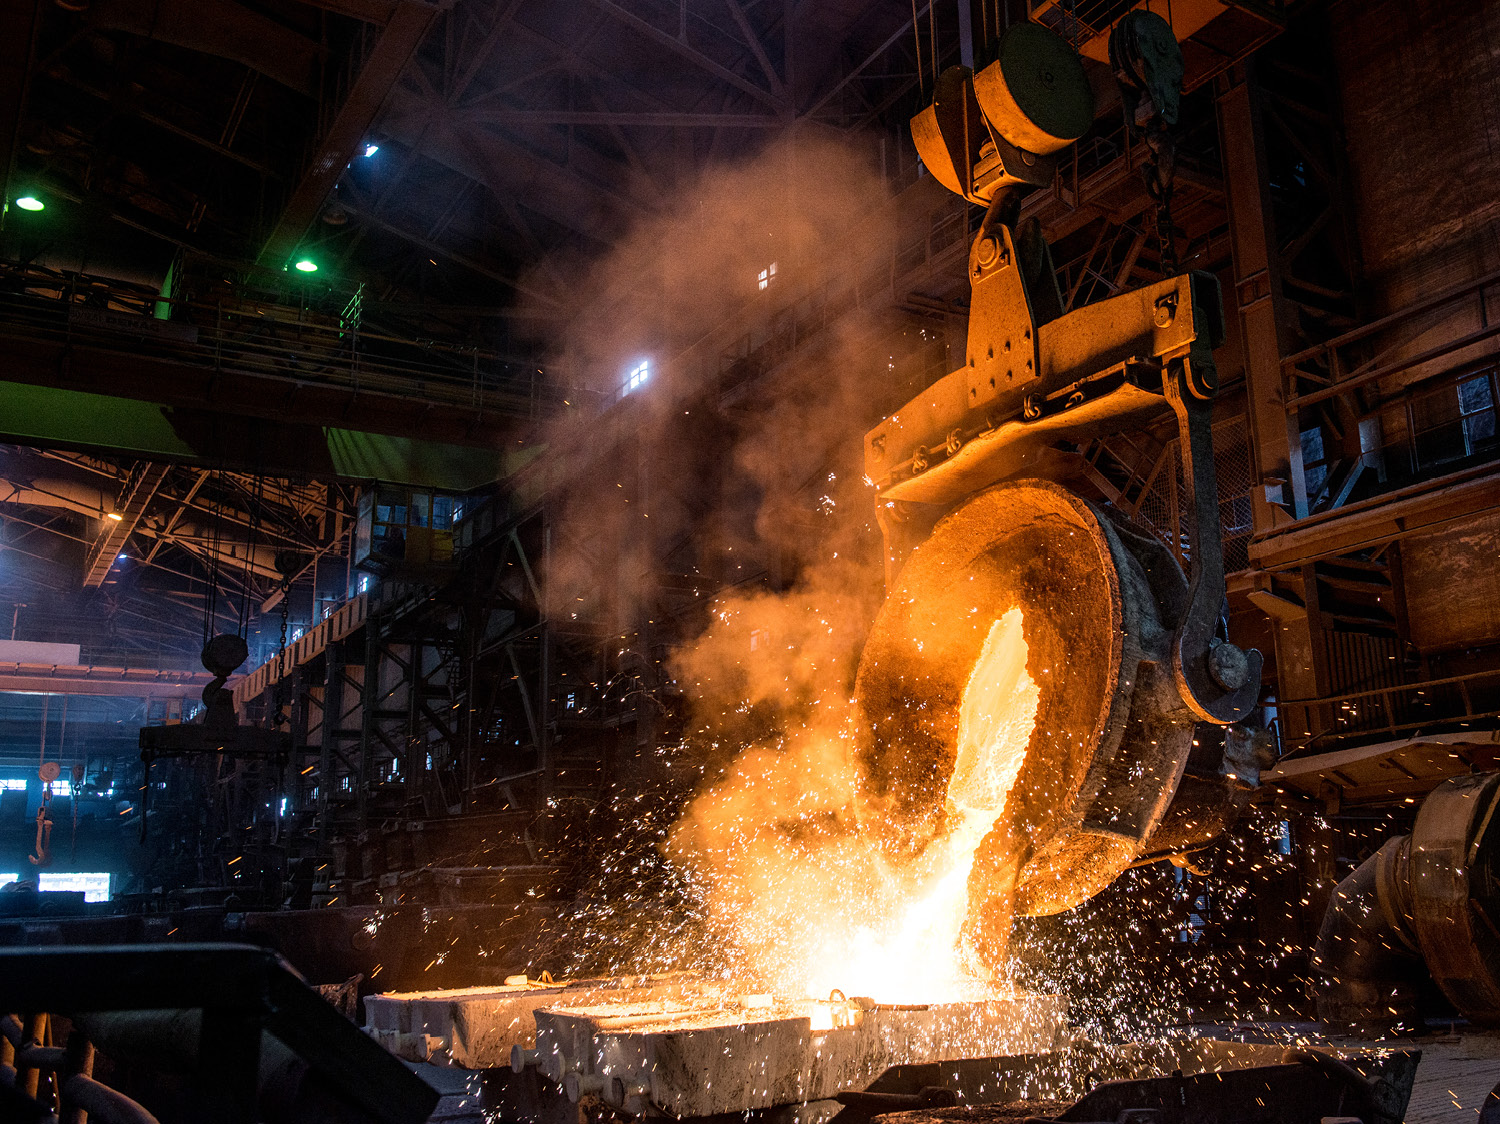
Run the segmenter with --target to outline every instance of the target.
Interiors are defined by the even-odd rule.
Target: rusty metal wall
[[[1411,537],[1402,544],[1403,576],[1412,643],[1425,655],[1463,647],[1492,644],[1500,633],[1500,568],[1495,564],[1500,555],[1500,514],[1492,513],[1444,530]]]
[[[1494,0],[1336,0],[1327,7],[1347,133],[1347,150],[1366,271],[1379,311],[1392,310],[1439,289],[1450,287],[1500,266],[1500,242],[1494,231],[1500,216],[1500,180],[1493,172],[1500,142],[1500,4]]]

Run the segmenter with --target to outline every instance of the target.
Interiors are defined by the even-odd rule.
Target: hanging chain
[[[1145,139],[1150,151],[1150,157],[1141,170],[1147,192],[1155,204],[1155,225],[1163,276],[1174,276],[1177,272],[1178,266],[1171,209],[1175,168],[1175,140],[1157,118],[1145,130]]]

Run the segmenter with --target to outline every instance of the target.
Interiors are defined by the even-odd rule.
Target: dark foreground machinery
[[[103,1124],[153,1124],[158,1119],[227,1122],[340,1122],[344,1124],[421,1124],[438,1104],[439,1094],[369,1039],[276,954],[253,946],[225,944],[0,948],[0,1066],[0,1121],[91,1120]],[[109,1072],[96,1075],[96,1055]]]

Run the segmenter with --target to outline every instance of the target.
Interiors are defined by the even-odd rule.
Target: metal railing
[[[1374,740],[1381,736],[1395,738],[1444,727],[1500,720],[1500,669],[1411,683],[1383,686],[1321,698],[1282,700],[1278,705],[1283,752],[1317,748],[1334,748],[1345,742]]]
[[[1300,433],[1322,425],[1314,407],[1365,388],[1404,377],[1412,381],[1382,402],[1382,412],[1405,411],[1407,415],[1395,441],[1388,441],[1382,421],[1378,442],[1361,439],[1360,453],[1310,461],[1307,465],[1308,516],[1337,509],[1360,498],[1376,495],[1498,458],[1493,450],[1477,450],[1471,455],[1425,463],[1416,443],[1419,428],[1411,414],[1414,397],[1485,370],[1500,349],[1500,322],[1492,322],[1487,290],[1500,287],[1500,271],[1491,272],[1282,359],[1283,394]],[[1442,342],[1423,345],[1423,335],[1442,331]],[[1355,414],[1368,415],[1368,406],[1360,402]],[[1461,425],[1464,419],[1455,412],[1452,425]]]
[[[355,332],[337,312],[226,295],[217,301],[172,299],[111,279],[55,271],[11,262],[0,262],[0,336],[143,356],[227,375],[345,388],[358,394],[383,395],[447,406],[535,418],[562,404],[564,389],[552,387],[543,372],[480,348],[385,335],[363,325]]]
[[[1500,271],[1495,271],[1426,299],[1281,360],[1288,410],[1304,408],[1439,360],[1500,335],[1500,322],[1491,323],[1484,290],[1500,286]],[[1433,314],[1462,312],[1465,305],[1472,305],[1481,326],[1431,347],[1410,351],[1411,336],[1400,333]],[[1303,383],[1313,384],[1314,389],[1304,390]]]

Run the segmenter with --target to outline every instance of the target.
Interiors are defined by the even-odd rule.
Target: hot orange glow
[[[692,864],[707,877],[710,903],[762,977],[783,996],[827,997],[833,989],[886,1002],[949,1002],[991,995],[995,987],[962,938],[971,872],[978,847],[1005,810],[1035,724],[1040,692],[1027,671],[1021,609],[1013,607],[993,623],[964,692],[954,770],[948,786],[946,829],[913,858],[898,864],[878,845],[872,810],[862,801],[848,730],[803,730],[789,744],[749,752],[726,781],[695,801],[679,844],[696,851]]]

